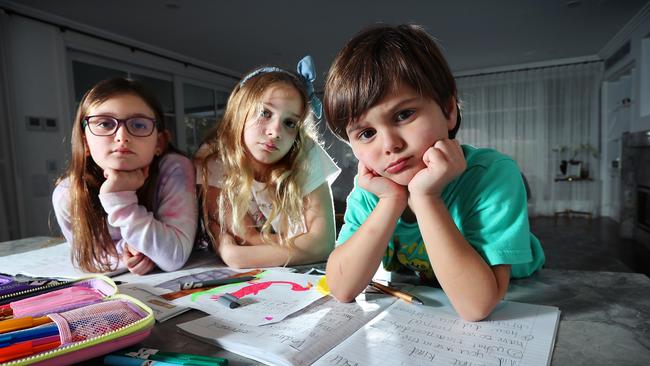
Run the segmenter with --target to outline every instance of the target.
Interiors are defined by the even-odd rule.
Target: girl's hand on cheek
[[[100,194],[105,193],[128,191],[136,191],[143,186],[148,176],[149,166],[144,167],[144,168],[131,171],[126,171],[116,170],[108,168],[104,170],[105,181],[100,188]]]
[[[380,175],[366,166],[359,160],[358,167],[358,183],[360,187],[376,195],[380,198],[397,198],[406,201],[408,196],[408,193],[405,187],[398,184],[387,178]]]
[[[466,161],[461,147],[458,140],[443,139],[438,141],[426,151],[423,157],[423,161],[427,167],[417,173],[411,180],[408,185],[408,190],[411,196],[440,196],[446,185],[461,174],[466,169]]]

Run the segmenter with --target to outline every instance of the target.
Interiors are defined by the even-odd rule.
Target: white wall
[[[68,124],[70,114],[67,108],[70,99],[65,79],[66,74],[64,49],[59,29],[20,17],[11,16],[5,18],[8,23],[6,35],[8,82],[13,104],[9,109],[10,120],[13,125],[17,170],[16,181],[19,203],[20,232],[22,236],[49,234],[48,219],[51,212],[51,194],[54,180],[63,168],[67,148],[64,144],[64,131],[69,130],[62,127]],[[27,130],[25,121],[28,116],[54,118],[58,124],[58,130],[52,132]],[[48,170],[48,161],[53,169]]]
[[[599,54],[603,59],[607,59],[629,40],[631,48],[630,53],[612,67],[605,71],[604,80],[612,80],[625,69],[631,66],[635,69],[631,76],[632,82],[632,92],[631,96],[632,102],[631,109],[630,132],[650,130],[650,2],[603,48]],[[641,110],[645,111],[643,116]]]
[[[620,158],[621,150],[621,134],[628,131],[633,132],[650,130],[650,2],[608,42],[599,53],[600,57],[606,60],[628,41],[630,42],[630,53],[604,72],[602,91],[601,128],[601,167],[603,186],[601,197],[602,201],[602,209],[601,214],[618,220],[621,200],[620,161],[617,168],[611,163]],[[629,96],[632,103],[628,106],[622,106],[621,99]]]

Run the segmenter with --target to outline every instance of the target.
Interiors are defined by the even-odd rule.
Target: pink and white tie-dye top
[[[107,214],[108,231],[121,255],[125,244],[147,256],[160,268],[165,271],[175,271],[184,265],[191,253],[196,232],[198,215],[194,168],[190,160],[178,154],[170,153],[160,158],[158,184],[154,204],[155,212],[151,212],[138,203],[138,198],[135,191],[112,192],[99,195],[101,204]],[[68,243],[73,243],[70,207],[69,182],[65,178],[54,190],[52,199],[56,217],[62,232]]]

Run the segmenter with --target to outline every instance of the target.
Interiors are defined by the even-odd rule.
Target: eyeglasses
[[[83,128],[88,127],[92,134],[98,136],[110,136],[116,133],[122,123],[124,125],[130,135],[138,137],[145,137],[149,136],[153,133],[154,129],[160,127],[156,120],[146,117],[134,117],[126,119],[120,119],[109,116],[99,116],[88,116],[83,119],[82,126]]]

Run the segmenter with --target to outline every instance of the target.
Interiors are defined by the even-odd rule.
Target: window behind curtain
[[[529,182],[532,194],[531,213],[542,215],[552,215],[558,208],[560,198],[564,209],[595,211],[599,203],[598,182],[591,184],[580,183],[562,184],[554,181],[558,174],[560,161],[573,158],[582,160],[591,177],[599,178],[598,150],[599,140],[598,93],[602,72],[602,62],[593,62],[518,71],[496,73],[484,75],[457,77],[463,120],[458,136],[460,142],[477,146],[493,148],[514,158]],[[558,191],[563,191],[561,195],[555,195]]]

